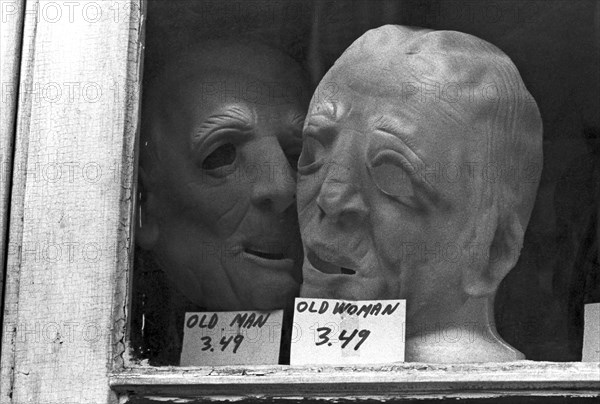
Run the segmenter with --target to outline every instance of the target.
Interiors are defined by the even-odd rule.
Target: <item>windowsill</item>
[[[459,393],[464,399],[466,391],[470,397],[494,397],[521,394],[544,396],[590,396],[599,394],[600,384],[600,363],[519,361],[506,363],[462,364],[439,364],[405,363],[378,366],[344,367],[308,366],[298,367],[281,365],[273,366],[181,367],[134,367],[111,375],[110,382],[112,389],[119,393],[138,397],[231,399],[237,397],[252,397],[371,398],[403,398],[448,397]]]

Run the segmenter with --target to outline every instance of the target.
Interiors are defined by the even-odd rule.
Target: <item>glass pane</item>
[[[515,194],[532,201],[531,216],[518,222],[525,230],[523,246],[497,288],[493,305],[496,329],[503,340],[533,361],[581,361],[584,304],[600,302],[600,271],[598,262],[600,83],[599,9],[596,1],[424,1],[392,0],[352,1],[152,1],[148,2],[139,180],[140,190],[132,298],[131,343],[136,357],[153,365],[179,365],[186,312],[285,309],[280,363],[288,363],[294,298],[308,289],[302,285],[302,253],[297,207],[300,212],[300,229],[306,229],[302,206],[318,205],[323,214],[357,223],[354,235],[365,225],[381,230],[367,218],[384,215],[408,218],[392,228],[389,238],[370,247],[378,254],[422,240],[406,238],[443,222],[430,212],[455,212],[466,222],[477,213],[436,193],[436,180],[450,184],[479,170],[494,186],[511,176]],[[321,81],[342,53],[368,30],[390,24],[467,33],[495,45],[511,59],[538,108],[543,126],[543,167],[533,163],[518,167],[510,152],[498,160],[465,160],[457,167],[452,159],[474,148],[486,148],[485,142],[459,146],[443,138],[451,124],[440,123],[434,113],[424,120],[438,134],[431,143],[408,142],[397,151],[389,136],[417,133],[414,121],[399,113],[367,134],[382,146],[409,157],[388,156],[383,165],[374,164],[378,151],[357,135],[365,132],[359,119],[345,126],[343,118],[302,128],[310,99],[336,118],[347,94],[353,101],[387,90],[384,76],[373,71],[367,78],[385,88],[371,91],[355,82]],[[422,290],[403,290],[395,295],[373,294],[377,298],[408,298],[408,305],[436,306],[426,295],[460,294],[451,288],[459,275],[430,271]],[[314,270],[333,276],[360,276],[360,270],[328,259],[304,246],[304,252]],[[415,268],[432,257],[446,259],[446,270],[456,267],[442,246],[433,242],[411,250]],[[488,262],[507,248],[502,241],[516,225],[512,222],[487,239]],[[436,164],[420,166],[412,160],[430,144],[441,144]],[[401,100],[381,102],[370,116],[403,110]],[[356,144],[366,152],[344,164]],[[354,110],[369,110],[369,102],[354,101]],[[446,95],[456,95],[456,88],[445,82]],[[372,206],[368,195],[376,195],[382,202]],[[541,173],[535,193],[526,194]],[[365,72],[350,65],[347,70],[363,76]],[[310,183],[327,184],[311,193]],[[469,188],[454,196],[467,199]],[[471,58],[462,71],[478,61]],[[400,174],[402,183],[390,180]],[[419,326],[436,329],[434,323]],[[481,230],[489,223],[478,221]],[[365,280],[365,290],[373,290]]]

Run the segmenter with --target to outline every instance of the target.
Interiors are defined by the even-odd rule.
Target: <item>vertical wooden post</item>
[[[138,124],[143,15],[140,0],[90,1],[30,1],[26,4],[22,67],[15,151],[15,172],[11,202],[9,244],[2,352],[0,402],[5,403],[105,403],[118,401],[108,384],[108,372],[120,366],[123,349],[134,186],[134,145]],[[121,348],[114,357],[114,346]]]

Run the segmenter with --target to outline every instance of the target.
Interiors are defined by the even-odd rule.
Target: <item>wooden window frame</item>
[[[136,144],[139,129],[140,97],[143,57],[145,0],[113,0],[85,2],[54,2],[67,11],[74,7],[74,21],[61,24],[40,12],[49,0],[28,0],[19,17],[24,19],[20,81],[22,89],[37,83],[95,83],[112,96],[93,102],[48,102],[33,91],[20,91],[16,117],[14,171],[11,199],[2,355],[0,401],[10,403],[83,403],[156,402],[182,400],[249,398],[260,399],[287,398],[390,399],[465,398],[597,396],[600,388],[600,363],[527,362],[441,365],[416,363],[404,363],[373,367],[278,366],[196,367],[145,367],[130,358],[126,338],[133,244],[132,219],[135,204]],[[57,162],[67,167],[84,167],[92,161],[102,167],[119,167],[94,181],[84,175],[62,184],[44,177],[43,167]],[[76,248],[68,251],[68,261],[43,259],[48,243]],[[101,253],[93,261],[83,250],[93,242]],[[102,19],[94,21],[92,7],[102,13]],[[86,7],[88,11],[85,18],[77,13]],[[92,341],[92,327],[98,332]],[[67,325],[73,333],[66,335]]]

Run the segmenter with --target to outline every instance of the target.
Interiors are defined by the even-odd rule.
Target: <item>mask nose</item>
[[[294,204],[296,195],[296,183],[295,174],[277,140],[270,142],[262,142],[261,150],[256,153],[264,157],[257,167],[259,173],[253,186],[251,199],[253,204],[259,208],[281,213]]]
[[[339,173],[335,177],[326,179],[322,185],[316,200],[317,204],[323,213],[327,216],[342,224],[354,224],[359,223],[368,215],[368,209],[363,196],[358,187],[352,183],[352,179],[350,175],[339,175]]]

